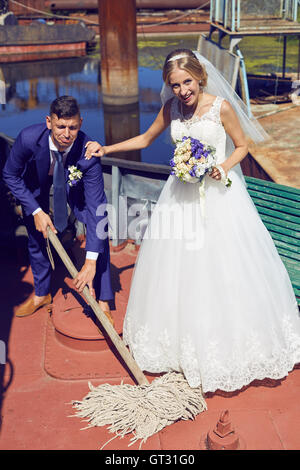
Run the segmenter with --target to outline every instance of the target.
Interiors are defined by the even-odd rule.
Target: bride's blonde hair
[[[201,65],[197,58],[191,50],[187,49],[176,49],[169,54],[166,58],[163,68],[163,79],[166,84],[169,85],[170,74],[177,68],[184,70],[194,77],[201,85],[201,87],[205,87],[207,84],[207,75],[205,67]]]

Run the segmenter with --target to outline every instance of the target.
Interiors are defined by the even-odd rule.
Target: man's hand
[[[87,284],[88,286],[91,294],[95,299],[95,292],[93,286],[93,280],[95,276],[96,272],[96,260],[94,260],[86,259],[86,260],[81,270],[73,281],[76,289],[80,292],[82,292],[82,291]]]
[[[97,141],[89,141],[85,146],[86,150],[85,155],[85,159],[87,159],[89,160],[92,156],[101,157],[105,155],[105,147],[101,146]]]
[[[37,231],[42,232],[44,238],[47,238],[47,227],[49,226],[56,235],[57,231],[55,228],[49,215],[47,214],[42,210],[41,210],[34,215],[34,220],[35,226]]]

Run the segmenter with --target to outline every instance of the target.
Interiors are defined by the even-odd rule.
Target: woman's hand
[[[221,180],[222,176],[220,171],[217,167],[213,167],[211,173],[209,173],[209,176],[217,180]],[[226,176],[227,176],[227,172],[224,168],[222,164],[220,165],[218,165],[222,167],[224,171]]]
[[[85,146],[86,150],[85,155],[85,159],[89,159],[88,160],[93,156],[98,157],[103,157],[101,156],[105,155],[105,148],[100,144],[96,141],[89,141]]]

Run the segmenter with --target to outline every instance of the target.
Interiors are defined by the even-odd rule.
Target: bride
[[[256,142],[264,139],[266,135],[257,121],[249,119],[240,99],[211,63],[197,53],[186,49],[177,49],[167,56],[163,70],[164,86],[162,92],[163,105],[155,121],[145,133],[115,145],[101,146],[96,142],[89,143],[86,157],[106,155],[113,152],[134,150],[148,147],[170,124],[172,141],[181,140],[183,136],[205,141],[216,149],[217,162],[211,174],[204,176],[205,188],[199,182],[192,184],[182,182],[175,175],[170,175],[161,193],[144,236],[135,267],[123,330],[123,338],[141,369],[153,373],[172,371],[182,371],[191,387],[202,385],[203,393],[217,390],[232,391],[239,389],[257,379],[271,378],[278,379],[287,375],[300,360],[300,323],[298,307],[288,275],[269,234],[262,222],[247,191],[239,163],[247,154],[246,134]],[[232,182],[230,188],[222,184],[228,176]]]

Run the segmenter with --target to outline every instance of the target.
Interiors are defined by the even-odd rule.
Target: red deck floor
[[[129,383],[133,383],[126,369],[116,358],[113,352],[106,346],[100,351],[77,351],[58,342],[52,320],[45,308],[26,318],[15,318],[12,311],[32,290],[32,276],[29,266],[20,267],[14,258],[7,256],[2,264],[2,279],[5,283],[6,292],[1,301],[0,338],[6,345],[6,364],[1,366],[1,380],[6,389],[3,393],[1,408],[2,421],[0,439],[0,450],[97,450],[113,436],[104,427],[81,430],[87,424],[76,417],[69,417],[74,411],[70,403],[73,400],[81,400],[88,392],[88,380],[94,385],[107,382],[114,384],[120,383],[122,378]],[[206,397],[208,409],[193,421],[179,421],[152,437],[141,447],[145,450],[199,450],[204,437],[216,424],[222,411],[228,409],[232,424],[247,450],[295,450],[300,448],[300,369],[296,367],[287,377],[279,381],[255,382],[241,391],[234,393],[215,393]],[[116,293],[116,308],[113,312],[117,325],[117,330],[121,331],[136,253],[131,244],[121,251],[111,255],[113,282]],[[63,279],[67,277],[67,287],[72,285],[63,266],[57,265],[53,278],[53,294],[60,298],[60,288],[64,287]],[[139,447],[138,443],[128,448],[130,436],[121,440],[117,438],[106,446],[104,450],[135,450]]]

